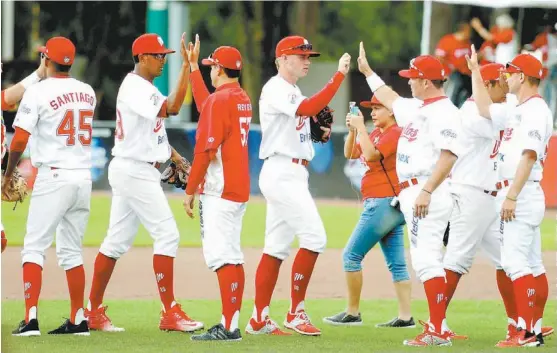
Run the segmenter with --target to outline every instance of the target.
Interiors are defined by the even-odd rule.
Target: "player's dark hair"
[[[133,60],[134,64],[138,64],[139,62],[139,55],[135,55],[134,57],[133,55]]]
[[[496,86],[496,85],[498,82],[498,80],[489,80],[488,83],[490,87],[492,87]]]
[[[225,68],[223,68],[224,71],[228,78],[239,78],[240,76],[240,70],[236,70]]]
[[[541,79],[529,76],[526,76],[527,80],[528,83],[533,86],[539,86],[541,82]]]
[[[442,88],[445,81],[446,80],[433,80],[431,81],[434,87],[438,89],[441,89]]]
[[[63,65],[53,62],[52,63],[54,68],[56,72],[65,73],[69,73],[70,69],[71,69],[71,65]]]

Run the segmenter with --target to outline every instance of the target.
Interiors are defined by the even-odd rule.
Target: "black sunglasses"
[[[509,62],[509,63],[506,64],[506,69],[508,69],[510,67],[520,72],[522,72],[522,69],[515,65]]]
[[[313,49],[312,44],[303,44],[298,46],[287,48],[282,50],[282,52],[292,50],[296,50],[296,49],[304,51],[312,51]]]
[[[161,53],[153,54],[149,53],[146,53],[142,55],[148,55],[153,57],[159,60],[161,60],[165,59],[166,55],[167,54]]]

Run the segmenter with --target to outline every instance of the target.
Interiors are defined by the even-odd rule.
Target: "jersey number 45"
[[[92,139],[92,122],[94,114],[94,110],[66,110],[63,118],[57,129],[57,136],[67,136],[66,141],[66,146],[74,146],[76,142],[76,136],[82,146],[90,146]],[[77,130],[76,127],[75,120],[76,112],[79,120]]]

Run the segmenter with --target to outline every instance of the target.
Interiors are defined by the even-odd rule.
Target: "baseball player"
[[[305,310],[304,302],[305,296],[317,257],[326,247],[326,233],[315,203],[308,189],[308,174],[307,165],[314,156],[314,150],[311,138],[309,116],[315,115],[329,103],[340,86],[349,70],[350,56],[346,53],[340,58],[338,70],[321,91],[309,98],[305,97],[296,84],[299,79],[307,75],[312,58],[320,55],[305,38],[298,36],[290,36],[281,40],[276,46],[275,55],[278,74],[270,79],[264,86],[260,97],[260,115],[262,134],[262,140],[260,148],[260,158],[265,160],[260,174],[259,185],[267,203],[265,244],[262,257],[257,269],[255,281],[256,290],[253,314],[246,328],[246,332],[252,334],[285,335],[269,317],[269,306],[282,261],[289,255],[291,244],[297,234],[299,239],[300,247],[293,264],[291,278],[291,304],[284,323],[285,327],[301,334],[314,336],[322,334],[320,330],[312,324]],[[323,138],[326,139],[330,133],[330,129]]]
[[[143,34],[133,42],[132,51],[135,68],[123,80],[117,96],[115,142],[112,152],[113,158],[109,166],[109,180],[113,193],[108,232],[101,246],[95,262],[93,280],[86,315],[91,329],[105,331],[124,331],[114,325],[106,315],[106,306],[102,305],[104,294],[117,260],[131,248],[140,223],[144,225],[154,241],[153,267],[163,308],[159,326],[161,330],[190,332],[202,328],[203,324],[188,317],[175,300],[173,286],[173,265],[179,243],[179,233],[171,210],[160,183],[161,174],[157,168],[169,159],[178,164],[182,158],[169,144],[163,120],[179,112],[187,90],[189,75],[189,68],[183,34],[181,44],[181,53],[184,60],[174,92],[166,98],[153,84],[153,80],[161,74],[168,54],[176,52],[165,47],[162,39],[157,34]]]
[[[209,58],[202,60],[202,64],[211,67],[211,81],[216,90],[213,94],[209,94],[200,72],[198,63],[199,51],[199,38],[197,35],[195,45],[189,44],[192,92],[200,114],[197,130],[193,164],[187,187],[184,207],[188,215],[193,218],[194,195],[201,184],[199,207],[203,252],[207,266],[217,274],[220,289],[222,305],[222,321],[203,334],[191,336],[191,340],[210,341],[238,341],[242,339],[238,324],[245,282],[243,263],[244,259],[240,243],[243,216],[245,212],[250,190],[248,143],[249,128],[252,117],[252,108],[250,99],[245,91],[240,87],[239,78],[243,63],[240,52],[235,47],[223,46],[216,49]]]
[[[542,317],[548,294],[548,285],[542,260],[540,227],[545,211],[545,199],[543,191],[539,183],[543,173],[543,164],[546,157],[548,144],[552,131],[552,115],[547,105],[538,93],[538,87],[543,75],[543,68],[541,62],[530,54],[520,54],[506,65],[506,79],[510,92],[518,98],[518,102],[493,103],[481,82],[476,53],[472,47],[472,56],[468,61],[473,73],[473,95],[480,115],[491,120],[494,130],[505,130],[498,155],[500,172],[496,188],[504,197],[497,198],[497,207],[501,215],[500,229],[502,245],[501,250],[501,264],[512,282],[516,306],[516,331],[509,335],[509,339],[498,342],[497,347],[539,346],[543,344]]]
[[[458,110],[444,94],[443,87],[445,76],[443,66],[439,60],[429,55],[420,56],[410,61],[410,69],[400,71],[399,75],[408,79],[412,94],[416,99],[404,99],[386,85],[378,75],[371,70],[366,58],[363,43],[360,43],[359,69],[365,75],[369,86],[381,103],[394,112],[398,125],[404,128],[398,143],[396,168],[401,190],[399,196],[401,208],[409,228],[410,248],[413,268],[424,286],[428,302],[430,317],[428,323],[421,322],[425,330],[414,339],[403,341],[406,346],[446,346],[451,345],[451,332],[446,324],[445,283],[445,273],[442,260],[443,236],[453,208],[453,202],[446,179],[458,157],[463,153],[457,138],[460,130]]]
[[[28,87],[23,96],[13,125],[15,133],[11,143],[9,159],[4,178],[3,193],[26,146],[31,134],[30,151],[32,165],[39,169],[32,193],[22,255],[25,308],[25,318],[13,332],[13,336],[33,336],[40,335],[37,306],[40,293],[45,252],[52,244],[56,231],[56,247],[59,265],[66,271],[71,303],[70,317],[58,328],[48,334],[90,335],[83,308],[85,279],[82,254],[82,241],[89,216],[92,183],[90,174],[91,160],[92,121],[96,104],[95,92],[90,85],[72,78],[69,74],[75,55],[75,46],[68,38],[55,37],[48,40],[45,47],[40,48],[45,57],[47,79]]]
[[[16,104],[21,100],[26,89],[35,83],[46,77],[46,70],[45,59],[41,52],[41,63],[38,69],[16,84],[6,89],[1,91],[1,111],[12,110],[16,108]],[[4,166],[4,159],[8,153],[8,149],[6,143],[6,131],[4,121],[2,115],[1,124],[1,154],[2,166]],[[7,245],[7,238],[5,234],[4,228],[2,223],[0,223],[1,239],[1,252],[3,252]]]

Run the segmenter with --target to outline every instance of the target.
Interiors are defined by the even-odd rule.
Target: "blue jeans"
[[[408,272],[405,259],[403,226],[405,223],[403,213],[389,205],[393,197],[385,198],[369,198],[364,201],[364,210],[361,215],[359,221],[345,247],[343,255],[344,272],[351,272],[362,271],[362,261],[367,253],[379,242],[384,255],[387,266],[392,276],[393,282],[398,282],[410,279]]]

